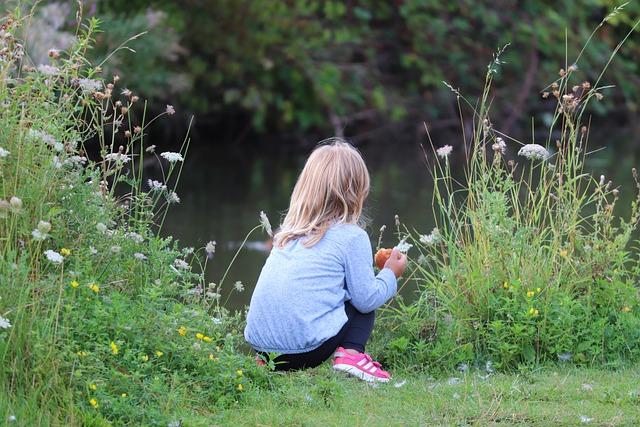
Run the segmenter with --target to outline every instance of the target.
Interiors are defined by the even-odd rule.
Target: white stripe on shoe
[[[367,364],[367,360],[363,358],[364,359],[361,359],[358,363],[357,361],[357,366],[358,366],[362,367],[366,362]]]
[[[390,378],[383,378],[372,375],[352,365],[346,364],[337,364],[333,365],[333,370],[344,372],[356,377],[362,380],[369,382],[388,382]]]

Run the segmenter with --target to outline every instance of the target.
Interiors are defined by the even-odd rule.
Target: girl
[[[372,249],[368,235],[358,224],[369,189],[370,178],[365,163],[357,150],[341,139],[333,138],[318,147],[309,157],[292,193],[289,209],[281,227],[274,237],[274,246],[262,270],[251,300],[244,337],[263,359],[270,353],[280,354],[274,361],[278,370],[289,370],[315,367],[333,355],[333,368],[350,374],[367,381],[389,381],[390,375],[363,350],[374,325],[375,310],[391,298],[397,291],[397,278],[404,273],[407,257],[394,249],[383,269],[375,277],[372,265]]]

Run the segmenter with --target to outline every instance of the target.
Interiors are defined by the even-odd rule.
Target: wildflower
[[[451,154],[453,147],[449,145],[446,145],[441,147],[436,150],[437,155],[443,159],[446,159]]]
[[[631,312],[631,308],[628,306],[624,306],[621,310],[622,312],[627,313]]]
[[[57,252],[52,250],[47,250],[43,253],[49,261],[55,264],[61,264],[64,260],[63,256]]]
[[[572,359],[572,353],[561,353],[557,355],[559,361],[568,361]]]
[[[167,189],[167,186],[161,182],[156,180],[152,180],[150,179],[147,181],[151,191],[163,191]]]
[[[214,255],[216,248],[216,241],[209,241],[205,247],[205,252],[206,252],[208,257],[212,257]]]
[[[243,371],[240,369],[239,368],[236,372],[236,375],[239,376],[243,376]]]
[[[117,355],[119,353],[119,349],[116,343],[112,341],[111,341],[110,345],[111,351],[113,355]]]
[[[181,336],[185,336],[187,332],[187,329],[183,326],[178,329],[178,334]]]
[[[138,101],[139,99],[139,97],[134,95],[134,96],[131,97],[131,102],[134,103]]]
[[[91,246],[90,245],[89,250],[92,255],[96,255],[98,252],[98,251],[95,247]]]
[[[272,227],[268,218],[264,211],[260,211],[260,222],[262,226],[265,231],[269,236],[273,237]]]
[[[117,245],[112,245],[110,249],[112,253],[116,254],[120,252],[121,251],[121,247]]]
[[[535,294],[535,292],[530,290],[527,293],[527,297],[530,298],[532,298]]]
[[[497,137],[495,142],[492,146],[493,151],[495,152],[499,152],[504,155],[506,151],[506,144],[502,138],[501,137]]]
[[[190,265],[186,262],[185,261],[180,259],[176,259],[173,264],[176,268],[184,270],[188,270],[190,269]]]
[[[208,337],[209,336],[204,336],[202,340],[205,342],[210,343],[212,342],[212,338]]]
[[[245,288],[244,287],[241,281],[236,281],[233,286],[234,286],[234,289],[238,292],[243,292]]]
[[[15,422],[17,419],[15,415],[11,415],[8,417],[8,421],[13,422]]]
[[[603,94],[599,93],[601,92],[596,92],[595,96],[598,101],[602,100],[604,98]]]
[[[208,358],[210,359],[208,360],[214,361],[216,360],[215,356],[213,354],[209,354]]]
[[[45,75],[48,76],[54,76],[56,75],[61,71],[56,67],[44,64],[42,64],[37,67],[37,69],[40,73]]]
[[[142,132],[142,128],[139,126],[135,126],[134,129],[134,133],[137,134],[141,133]]]
[[[0,158],[5,158],[10,155],[10,152],[7,150],[1,147],[0,148]]]
[[[238,384],[237,388],[238,390],[238,391],[242,392],[243,390],[243,386],[242,384]]]
[[[60,253],[62,256],[66,257],[70,255],[71,255],[71,251],[69,249],[65,248],[61,248]]]
[[[85,357],[87,356],[87,352],[85,351],[78,351],[76,354],[80,357]]]
[[[537,287],[536,290],[537,293],[540,293],[541,292],[541,288],[539,287]]]
[[[90,405],[94,408],[98,408],[99,404],[98,406],[98,401],[94,398],[93,398],[89,400]]]
[[[107,226],[104,224],[100,222],[96,224],[96,227],[97,231],[103,234],[105,234],[108,230]]]
[[[121,396],[122,398],[126,398],[127,397],[127,393],[122,393]]]
[[[202,340],[204,338],[204,334],[200,333],[196,333],[196,335],[195,335],[197,339]]]
[[[96,80],[87,78],[83,78],[78,80],[78,84],[84,94],[92,94],[102,89],[103,84],[100,80]]]
[[[167,203],[170,204],[176,204],[180,203],[180,199],[176,192],[175,191],[171,191],[169,192],[168,192],[166,197],[167,199]]]
[[[539,314],[539,313],[538,309],[530,308],[529,310],[529,314],[533,317],[537,317]]]
[[[141,261],[147,260],[147,256],[141,253],[137,252],[133,254],[134,258]]]
[[[48,234],[44,233],[37,229],[34,229],[32,232],[32,236],[34,240],[39,241],[43,241],[47,239],[48,238]]]
[[[122,90],[121,94],[127,97],[131,97],[132,93],[131,90],[125,88],[125,89]]]
[[[158,357],[162,357],[164,353],[161,351],[157,350],[156,352],[155,350],[155,355]]]
[[[409,251],[413,245],[406,242],[406,238],[404,239],[402,239],[395,248],[396,249],[400,252],[405,253]]]
[[[592,420],[593,419],[585,415],[581,415],[580,418],[581,423],[590,423]]]
[[[97,390],[97,388],[96,384],[90,384],[89,387],[89,389],[93,391]]]
[[[149,356],[147,355],[143,355],[141,358],[143,362],[147,362],[149,360]]]
[[[561,251],[560,249],[560,256],[564,258],[566,258],[568,254],[568,251],[566,249],[562,249]]]
[[[171,163],[181,162],[185,159],[183,157],[180,153],[172,152],[164,152],[160,154],[162,155],[161,156]]]
[[[33,139],[38,140],[43,143],[51,147],[57,152],[63,151],[64,147],[62,143],[58,142],[54,137],[47,133],[39,130],[34,129],[30,129],[28,134],[29,138],[33,140]]]
[[[22,200],[16,196],[12,196],[9,201],[9,203],[12,209],[18,211],[16,210],[20,210],[22,208],[23,204]]]
[[[143,242],[144,241],[144,237],[141,235],[137,233],[133,232],[129,232],[125,234],[125,238],[126,237],[132,240],[136,243],[139,244]]]
[[[431,245],[436,244],[440,242],[442,237],[438,229],[434,228],[429,235],[421,235],[419,239],[420,242],[427,245]]]
[[[205,293],[207,297],[215,300],[219,300],[221,296],[221,294],[216,292],[209,291]]]
[[[503,288],[505,289],[509,289],[510,285],[506,282],[503,283]]]
[[[5,318],[2,316],[0,316],[0,328],[3,329],[7,329],[11,327],[12,326],[9,320],[10,319]]]
[[[104,160],[109,162],[113,162],[125,164],[129,162],[131,158],[127,155],[123,153],[117,152],[119,153],[110,153],[106,155],[105,154]]]
[[[94,283],[92,283],[89,285],[89,289],[95,293],[99,293],[100,289],[98,285]]]
[[[171,115],[175,114],[175,110],[173,106],[171,105],[167,105],[166,108],[165,112],[169,115]]]
[[[543,160],[549,157],[549,152],[542,146],[538,144],[526,144],[518,151],[518,155],[526,158],[532,160]]]
[[[75,289],[76,288],[79,286],[79,282],[75,280],[73,280],[70,282],[70,286]]]

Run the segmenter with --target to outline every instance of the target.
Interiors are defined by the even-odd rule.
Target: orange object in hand
[[[385,264],[390,257],[392,252],[392,249],[386,249],[382,248],[377,251],[374,257],[375,264],[379,269],[383,269]]]

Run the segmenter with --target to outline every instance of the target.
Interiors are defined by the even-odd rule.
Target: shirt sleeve
[[[376,277],[374,274],[372,248],[367,233],[361,230],[349,243],[344,249],[345,265],[345,277],[346,285],[353,306],[362,313],[368,313],[380,307],[397,293],[397,281],[394,273],[388,268],[382,269]]]

